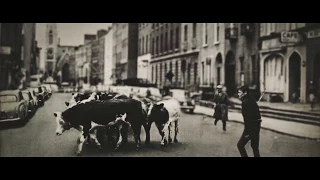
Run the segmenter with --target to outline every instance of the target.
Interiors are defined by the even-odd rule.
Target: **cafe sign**
[[[312,30],[308,32],[307,33],[307,38],[309,39],[316,38],[320,37],[320,29],[314,29],[316,30]]]
[[[300,40],[300,36],[298,32],[294,32],[284,31],[285,32],[281,32],[281,43],[298,43]]]

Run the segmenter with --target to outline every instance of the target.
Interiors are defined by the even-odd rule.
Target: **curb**
[[[266,130],[280,134],[285,135],[292,137],[298,138],[301,139],[315,141],[319,141],[320,143],[320,138],[311,138],[303,136],[294,135],[294,134],[287,133],[280,131],[265,127],[262,127],[260,128]],[[207,115],[205,116],[213,118],[213,115],[209,115],[202,113],[194,112],[194,114],[203,115]],[[229,118],[228,122],[232,122],[242,124],[243,124],[245,123],[234,120],[230,120]]]

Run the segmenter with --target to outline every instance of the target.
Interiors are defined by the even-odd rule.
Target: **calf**
[[[147,128],[146,132],[147,136],[146,141],[147,143],[150,142],[150,131],[152,123],[155,122],[156,125],[161,136],[162,136],[161,145],[165,145],[167,144],[166,131],[168,131],[168,140],[170,144],[172,142],[171,133],[171,125],[173,122],[175,126],[175,130],[174,141],[176,144],[178,141],[177,137],[178,131],[178,124],[180,117],[181,110],[180,109],[180,105],[178,101],[172,98],[170,99],[161,101],[155,104],[151,103],[150,102],[147,106]]]
[[[143,111],[141,102],[133,99],[112,99],[114,100],[100,101],[92,101],[82,104],[77,105],[67,109],[63,112],[55,112],[54,115],[56,119],[58,125],[57,129],[59,128],[62,132],[71,128],[75,128],[82,132],[79,142],[78,149],[76,153],[77,155],[81,154],[83,143],[85,142],[85,138],[87,138],[94,129],[93,126],[107,126],[116,119],[117,114],[127,114],[126,120],[131,123],[131,127],[134,133],[134,137],[136,144],[136,149],[139,150],[141,142],[140,137],[141,130],[141,126],[144,125],[146,120]],[[96,142],[99,147],[99,143]]]

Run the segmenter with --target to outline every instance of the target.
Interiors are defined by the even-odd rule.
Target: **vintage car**
[[[185,111],[190,111],[188,112],[193,113],[195,108],[195,100],[189,97],[188,93],[181,89],[171,89],[170,92],[170,96],[171,96],[179,101],[181,106],[181,109]]]
[[[38,98],[36,93],[34,89],[35,88],[28,88],[27,90],[31,92],[32,97],[35,103],[37,109],[39,107]]]
[[[27,101],[28,113],[30,116],[36,112],[36,105],[31,93],[29,90],[22,90],[22,94],[25,100]]]
[[[48,91],[46,87],[42,85],[43,86],[40,86],[42,89],[44,93],[44,99],[47,100],[50,98],[49,92]]]
[[[50,98],[52,96],[52,92],[51,85],[49,84],[43,84],[42,86],[47,90],[48,94],[48,98]]]
[[[28,120],[28,114],[27,101],[24,99],[23,94],[20,90],[7,90],[3,91],[0,91],[0,122],[14,121],[18,121],[25,122]]]
[[[44,106],[45,102],[44,96],[45,96],[43,89],[44,88],[39,87],[38,88],[34,88],[34,90],[36,94],[38,100],[38,104],[39,106],[37,107]]]

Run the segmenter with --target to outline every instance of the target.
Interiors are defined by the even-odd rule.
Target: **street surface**
[[[160,136],[154,124],[151,130],[151,141],[150,145],[144,145],[145,135],[143,128],[141,136],[142,146],[140,151],[136,151],[132,133],[129,133],[129,140],[128,144],[117,152],[113,152],[111,148],[107,148],[101,152],[96,152],[95,147],[89,146],[84,146],[83,156],[126,156],[130,157],[135,156],[159,157],[166,156],[175,157],[179,156],[198,157],[240,157],[236,144],[242,134],[243,124],[231,122],[228,122],[227,131],[223,132],[222,127],[222,123],[219,121],[216,127],[212,118],[207,118],[203,120],[201,115],[182,114],[179,124],[180,135],[178,134],[179,143],[170,144],[165,148],[160,148]],[[21,127],[14,124],[0,124],[0,156],[3,157],[57,157],[72,156],[76,150],[76,142],[79,132],[73,129],[65,132],[60,136],[55,135],[56,122],[53,113],[56,111],[62,111],[66,108],[64,102],[71,98],[71,94],[60,94],[56,93],[46,103],[44,107],[39,108],[35,115],[25,126]],[[320,142],[296,138],[261,129],[260,137],[260,149],[262,157],[320,157]],[[246,147],[248,153],[252,158],[252,152],[249,141]]]

